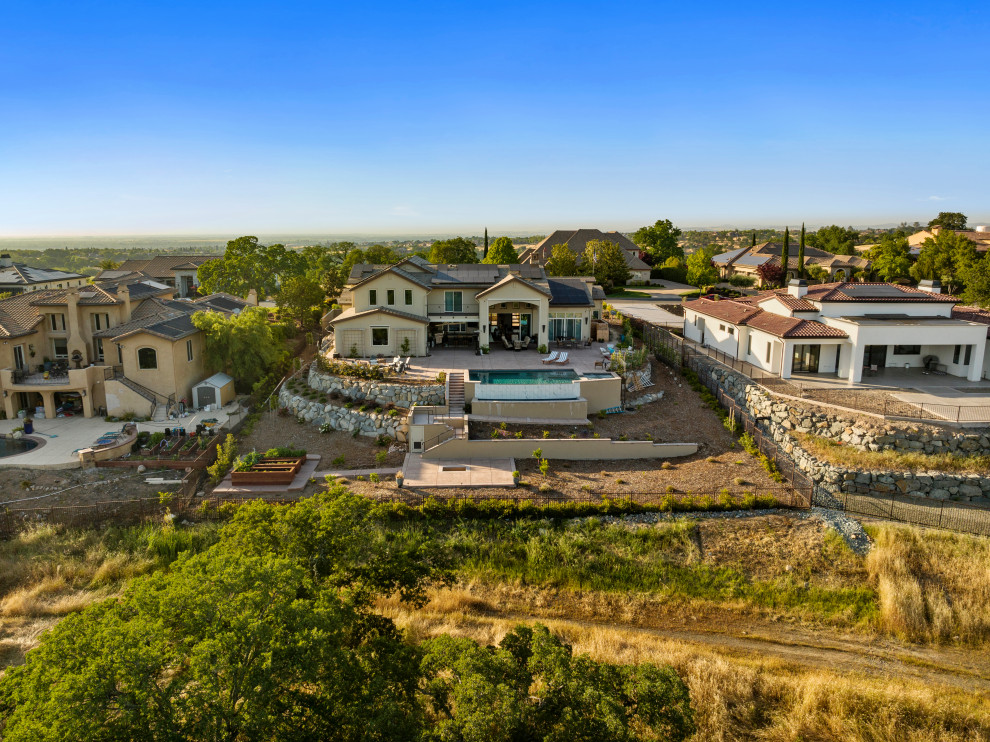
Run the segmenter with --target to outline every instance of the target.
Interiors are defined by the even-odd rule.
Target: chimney
[[[247,303],[252,306],[258,306],[258,294],[255,288],[250,289],[246,298]]]
[[[942,294],[942,289],[940,280],[936,279],[928,280],[920,280],[918,287],[920,290],[935,294]]]
[[[5,268],[13,267],[13,262],[9,254],[4,254],[0,255],[0,267]]]
[[[130,321],[131,315],[131,306],[132,304],[128,285],[119,285],[117,291],[118,297],[124,301],[124,317],[123,322],[126,322]]]
[[[802,298],[807,294],[808,288],[807,282],[802,279],[792,279],[789,283],[787,288],[788,294],[797,298]]]

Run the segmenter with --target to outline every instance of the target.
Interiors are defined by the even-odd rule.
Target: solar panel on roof
[[[572,283],[556,280],[548,279],[548,283],[551,293],[551,303],[562,304],[583,305],[588,303],[588,297],[582,285],[576,285]]]
[[[841,288],[841,292],[855,298],[900,298],[908,295],[896,286],[883,284],[879,285],[863,285],[847,284]]]

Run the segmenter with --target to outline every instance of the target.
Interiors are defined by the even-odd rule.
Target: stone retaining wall
[[[356,401],[373,401],[383,405],[392,403],[399,407],[408,408],[414,405],[441,405],[445,403],[445,392],[443,384],[416,385],[385,381],[368,380],[330,375],[320,371],[316,363],[312,363],[308,376],[308,384],[312,389],[325,393],[338,392],[344,397]]]
[[[295,394],[283,387],[279,393],[279,405],[289,410],[292,415],[314,425],[321,426],[326,423],[334,430],[350,432],[356,430],[362,435],[372,437],[387,435],[400,442],[405,442],[407,429],[402,412],[393,417],[384,412],[380,413],[369,411],[362,412],[357,409],[348,409],[338,405],[314,401]]]
[[[863,450],[877,451],[892,450],[921,453],[955,452],[960,455],[976,455],[990,453],[987,431],[977,434],[966,434],[940,430],[931,426],[899,426],[880,424],[876,426],[816,408],[801,408],[799,402],[775,398],[746,378],[711,363],[703,371],[724,391],[760,421],[763,428],[811,479],[825,491],[877,495],[903,494],[933,498],[969,501],[975,504],[990,505],[990,478],[932,471],[862,470],[835,466],[817,459],[798,444],[791,432],[804,432],[839,441]],[[826,506],[833,505],[824,493],[816,492],[816,499]]]
[[[894,451],[932,454],[952,452],[962,455],[990,455],[990,428],[962,432],[926,425],[889,422],[865,416],[858,418],[809,403],[803,406],[800,401],[775,397],[743,377],[720,367],[710,369],[711,374],[723,389],[740,404],[746,406],[755,417],[768,418],[785,429],[801,433],[808,433],[853,446],[864,451]]]

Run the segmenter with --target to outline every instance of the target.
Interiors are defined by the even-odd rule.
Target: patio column
[[[861,344],[855,344],[851,346],[851,352],[849,372],[847,379],[850,385],[862,382],[863,365],[865,354],[865,345]]]
[[[973,382],[977,382],[981,380],[984,356],[986,349],[986,339],[985,334],[977,344],[975,344],[974,351],[971,358],[971,362],[967,376],[967,380]]]
[[[54,402],[54,392],[50,391],[41,391],[39,390],[42,397],[44,406],[46,419],[56,419],[56,408]]]
[[[793,356],[793,346],[788,344],[786,340],[782,342],[782,351],[783,355],[781,359],[781,368],[780,375],[782,379],[788,379],[791,377]]]
[[[16,392],[4,389],[3,404],[7,419],[15,419],[16,417],[17,410],[14,409],[14,401]]]
[[[94,416],[94,408],[92,390],[83,390],[81,399],[83,407],[83,416],[89,418]]]

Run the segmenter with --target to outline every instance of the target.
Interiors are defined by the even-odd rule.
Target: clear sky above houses
[[[532,230],[585,226],[629,230],[664,216],[684,225],[878,224],[930,219],[940,211],[963,211],[975,223],[990,221],[990,5],[984,2],[678,3],[651,2],[483,3],[187,2],[38,2],[5,2],[0,32],[0,235],[237,232],[415,233]]]

